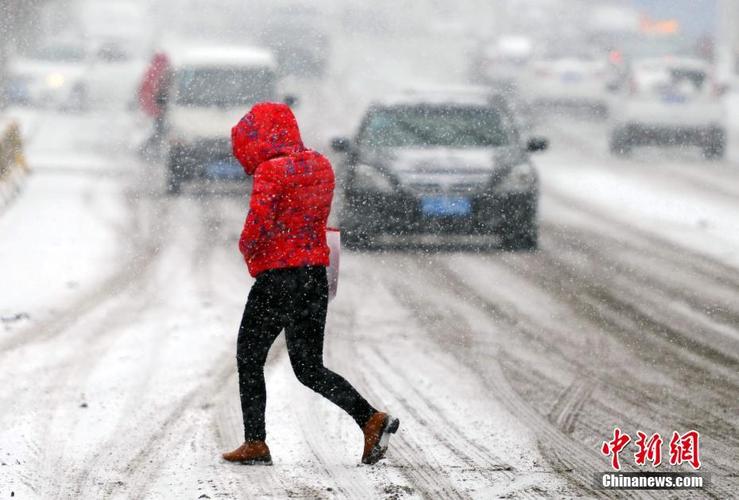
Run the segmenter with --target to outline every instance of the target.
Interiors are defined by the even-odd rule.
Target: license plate
[[[443,217],[454,216],[458,217],[470,215],[472,211],[471,201],[465,197],[441,196],[428,196],[421,199],[421,207],[423,215],[434,217]]]
[[[670,104],[681,104],[686,102],[687,98],[684,96],[677,94],[665,94],[662,98],[663,102]]]
[[[245,177],[245,174],[242,167],[235,162],[229,161],[219,161],[210,163],[206,167],[206,174],[209,178],[226,179],[241,179]]]
[[[581,81],[583,76],[577,73],[564,73],[561,78],[564,83],[577,83]]]

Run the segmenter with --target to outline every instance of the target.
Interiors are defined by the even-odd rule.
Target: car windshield
[[[700,68],[687,65],[673,64],[660,61],[650,61],[637,64],[634,73],[634,82],[645,91],[650,91],[662,95],[678,92],[684,94],[697,93],[705,90],[708,77],[706,71]]]
[[[85,51],[83,47],[58,44],[59,45],[50,45],[40,47],[30,52],[29,56],[33,59],[54,62],[80,62],[84,60],[85,56]]]
[[[176,79],[177,103],[182,105],[193,106],[237,106],[244,105],[273,98],[274,90],[274,78],[272,72],[266,69],[220,68],[186,68],[178,71]]]
[[[464,106],[410,106],[377,110],[369,115],[360,133],[359,140],[361,144],[373,147],[406,147],[411,146],[434,147],[494,147],[506,145],[509,141],[509,132],[506,128],[503,117],[494,107]]]

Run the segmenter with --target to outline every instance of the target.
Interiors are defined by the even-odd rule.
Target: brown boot
[[[226,461],[233,462],[238,462],[247,465],[272,465],[272,461],[269,448],[264,441],[247,441],[234,451],[223,453],[223,457]]]
[[[370,465],[376,463],[383,458],[388,446],[390,434],[397,432],[399,425],[399,420],[382,412],[375,412],[363,428],[364,436],[364,451],[362,457],[362,463]]]

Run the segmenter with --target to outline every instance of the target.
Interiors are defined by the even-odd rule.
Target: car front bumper
[[[231,152],[230,141],[219,139],[217,140],[207,140],[176,144],[171,147],[170,154],[170,167],[176,170],[183,179],[206,178],[211,179],[240,180],[246,178],[243,169]]]
[[[538,194],[536,190],[530,192],[498,194],[476,194],[468,197],[469,213],[453,215],[430,214],[424,210],[423,195],[403,193],[384,194],[372,192],[346,192],[340,216],[342,227],[358,230],[368,235],[381,233],[398,234],[462,234],[483,235],[494,234],[505,230],[521,221],[528,221],[535,215],[538,201]]]
[[[618,130],[623,139],[630,144],[700,145],[718,142],[722,143],[726,140],[724,129],[718,126],[707,124],[703,126],[689,126],[658,124],[646,124],[632,123],[625,125]]]

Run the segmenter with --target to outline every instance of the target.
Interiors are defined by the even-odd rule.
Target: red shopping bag
[[[330,251],[330,263],[327,269],[327,274],[329,289],[329,301],[336,297],[337,292],[339,276],[340,248],[341,248],[340,239],[340,232],[338,228],[328,227],[326,234],[327,243]]]

